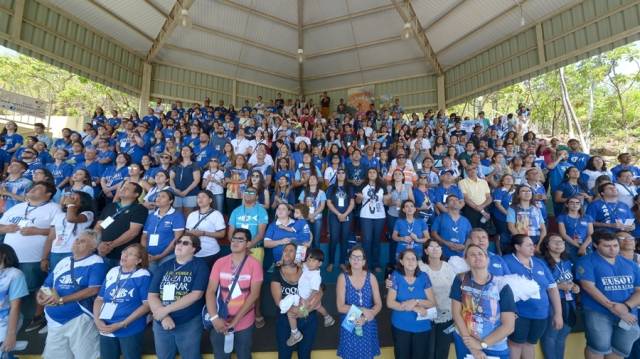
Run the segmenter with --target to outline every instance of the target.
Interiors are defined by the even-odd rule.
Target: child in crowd
[[[318,248],[312,248],[309,252],[302,266],[303,269],[302,274],[298,282],[298,294],[290,294],[281,300],[279,306],[282,313],[287,313],[292,306],[299,306],[300,312],[307,312],[310,308],[307,307],[308,300],[320,290],[321,284],[321,277],[320,268],[322,264],[324,256],[323,252]],[[288,319],[291,330],[291,334],[286,343],[289,346],[293,346],[303,339],[303,334],[297,329],[297,319],[295,315],[288,315]],[[320,304],[316,309],[324,318],[324,327],[331,327],[335,322],[334,318],[328,314],[327,310]]]

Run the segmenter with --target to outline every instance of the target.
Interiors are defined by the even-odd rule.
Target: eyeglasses
[[[254,178],[258,178],[261,176],[258,174],[254,174],[250,177]]]
[[[232,237],[231,240],[233,242],[240,243],[248,241],[245,238],[241,237]]]
[[[159,158],[164,159],[170,159],[170,157],[168,156],[162,156]]]
[[[176,244],[186,246],[192,246],[192,243],[190,241],[182,240],[178,240],[177,239]]]
[[[244,191],[244,194],[247,195],[256,195],[256,192],[254,191]]]
[[[362,261],[364,260],[364,256],[361,256],[351,255],[350,258],[351,259],[354,261]]]

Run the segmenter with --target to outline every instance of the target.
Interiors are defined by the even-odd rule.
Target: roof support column
[[[304,0],[297,0],[297,4],[298,28],[297,27],[298,33],[298,51],[303,50],[304,48],[303,23],[303,6]],[[301,98],[304,96],[304,88],[303,84],[304,74],[303,61],[298,60],[299,63],[298,68],[299,94]],[[301,54],[297,55],[301,57]]]
[[[150,96],[151,81],[152,71],[152,64],[144,61],[142,72],[142,82],[140,91],[139,114],[141,117],[145,116],[148,106],[149,108]]]
[[[234,106],[234,108],[239,108],[240,106],[240,104],[236,103],[237,101],[237,79],[233,79],[232,86],[232,97],[231,102]]]
[[[437,100],[438,110],[445,110],[446,108],[446,103],[445,82],[445,77],[444,73],[437,77]]]
[[[12,18],[11,33],[12,38],[16,40],[20,40],[21,35],[21,31],[23,16],[25,4],[25,0],[15,0],[14,13]]]
[[[539,21],[535,26],[536,32],[536,43],[539,65],[546,63],[546,58],[544,44],[544,36],[543,32],[542,25]]]

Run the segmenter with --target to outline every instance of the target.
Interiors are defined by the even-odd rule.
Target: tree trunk
[[[589,153],[590,149],[590,144],[585,137],[580,124],[578,120],[571,102],[570,97],[566,83],[564,72],[564,68],[561,67],[559,70],[562,99],[566,117],[569,124],[575,126],[580,143],[584,152]],[[570,132],[570,138],[571,136],[571,131]]]

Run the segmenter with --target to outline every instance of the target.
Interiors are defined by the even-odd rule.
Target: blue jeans
[[[237,359],[251,359],[253,326],[249,327],[249,328],[239,331],[234,332],[234,350]],[[224,352],[225,335],[219,333],[214,330],[210,330],[210,339],[213,349],[213,355],[215,359],[231,359],[231,353],[228,354]]]
[[[504,255],[512,252],[511,239],[511,235],[508,228],[506,221],[503,221],[493,218],[493,222],[496,228],[497,233],[499,236],[499,244],[501,249],[501,253]]]
[[[552,317],[547,320],[548,325],[540,341],[542,351],[545,359],[564,359],[566,339],[572,329],[569,326],[565,324],[562,329],[558,330],[554,329]]]
[[[224,193],[220,194],[214,194],[214,201],[215,209],[222,213],[224,213],[224,205],[225,197]]]
[[[291,333],[291,329],[286,314],[278,314],[276,325],[276,335],[279,359],[290,359],[294,351],[297,349],[298,359],[309,359],[311,356],[311,351],[317,331],[317,327],[318,315],[316,311],[312,311],[306,318],[297,319],[298,330],[303,334],[303,339],[293,347],[287,346],[286,342]]]
[[[632,346],[637,339],[640,333],[640,329],[636,323],[628,330],[624,330],[618,326],[620,319],[609,314],[605,314],[596,311],[584,309],[584,321],[587,350],[597,354],[604,355],[612,353],[625,357],[631,353]]]
[[[362,239],[364,251],[370,269],[380,268],[380,239],[385,223],[385,219],[376,219],[362,218],[361,216],[360,220]]]
[[[394,265],[396,262],[396,254],[398,243],[392,239],[392,235],[396,222],[398,218],[387,214],[386,220],[387,226],[387,238],[389,245],[389,259],[388,264]]]
[[[339,244],[339,264],[346,264],[346,256],[348,248],[348,241],[351,234],[351,221],[340,222],[334,214],[330,213],[328,216],[329,232],[329,243],[328,264],[335,264],[335,256],[336,248]]]
[[[313,222],[309,222],[309,226],[313,237],[312,240],[312,247],[317,248],[320,246],[320,243],[322,231],[322,226],[324,219],[322,216],[321,218],[317,219]]]
[[[31,263],[19,263],[19,269],[24,273],[28,291],[31,293],[37,291],[42,285],[48,273],[43,273],[40,267],[40,262],[33,262]]]
[[[100,355],[101,359],[119,359],[121,355],[126,359],[140,359],[142,356],[142,346],[144,334],[142,330],[140,333],[125,337],[110,337],[102,335],[100,337]]]
[[[172,330],[165,330],[159,322],[153,321],[153,330],[156,353],[158,359],[175,359],[177,353],[179,353],[182,359],[202,359],[200,345],[203,328],[200,314],[186,322],[178,325]]]

